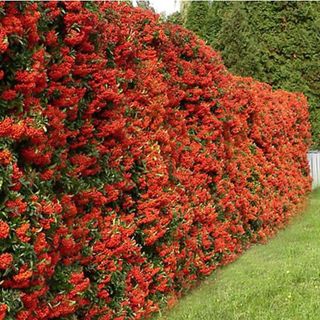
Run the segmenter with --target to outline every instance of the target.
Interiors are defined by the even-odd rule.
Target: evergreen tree
[[[210,5],[211,4],[207,1],[191,1],[189,5],[186,7],[185,26],[189,29],[195,32],[196,34],[205,39],[207,34],[206,28],[207,24],[207,18]]]
[[[171,14],[166,18],[166,21],[172,23],[176,24],[183,25],[183,18],[181,13],[179,12],[175,12]]]

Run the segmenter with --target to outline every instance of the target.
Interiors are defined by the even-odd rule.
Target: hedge
[[[0,17],[0,165],[0,319],[32,320],[37,319],[140,319],[149,316],[165,305],[170,305],[183,293],[219,266],[234,260],[252,243],[264,240],[272,235],[299,211],[310,188],[310,180],[306,154],[310,140],[307,101],[302,95],[273,90],[270,86],[245,78],[236,77],[227,72],[218,54],[192,33],[179,26],[161,23],[158,16],[148,11],[117,2],[51,2],[1,2]]]

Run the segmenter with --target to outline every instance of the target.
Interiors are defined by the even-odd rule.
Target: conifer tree
[[[185,26],[189,29],[195,32],[196,34],[205,39],[206,38],[207,30],[206,31],[207,24],[208,10],[209,12],[210,3],[207,1],[191,1],[189,5],[187,6],[185,20]]]

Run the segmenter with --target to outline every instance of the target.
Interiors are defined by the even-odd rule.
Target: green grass
[[[216,319],[223,320],[302,320],[320,320],[320,189],[311,194],[309,207],[303,215],[296,217],[286,229],[279,232],[277,236],[265,245],[256,245],[241,256],[238,260],[216,272],[179,302],[177,306],[170,311],[159,316],[156,320],[212,320]]]

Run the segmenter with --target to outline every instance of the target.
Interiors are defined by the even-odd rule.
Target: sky
[[[150,0],[150,2],[151,6],[156,10],[157,13],[165,12],[167,16],[168,15],[176,11],[178,11],[179,5],[179,0]],[[135,2],[134,0],[133,3]]]
[[[166,12],[166,15],[170,14],[178,10],[178,5],[179,1],[171,0],[150,0],[150,4],[153,6],[157,13]],[[176,5],[175,3],[176,1]]]

